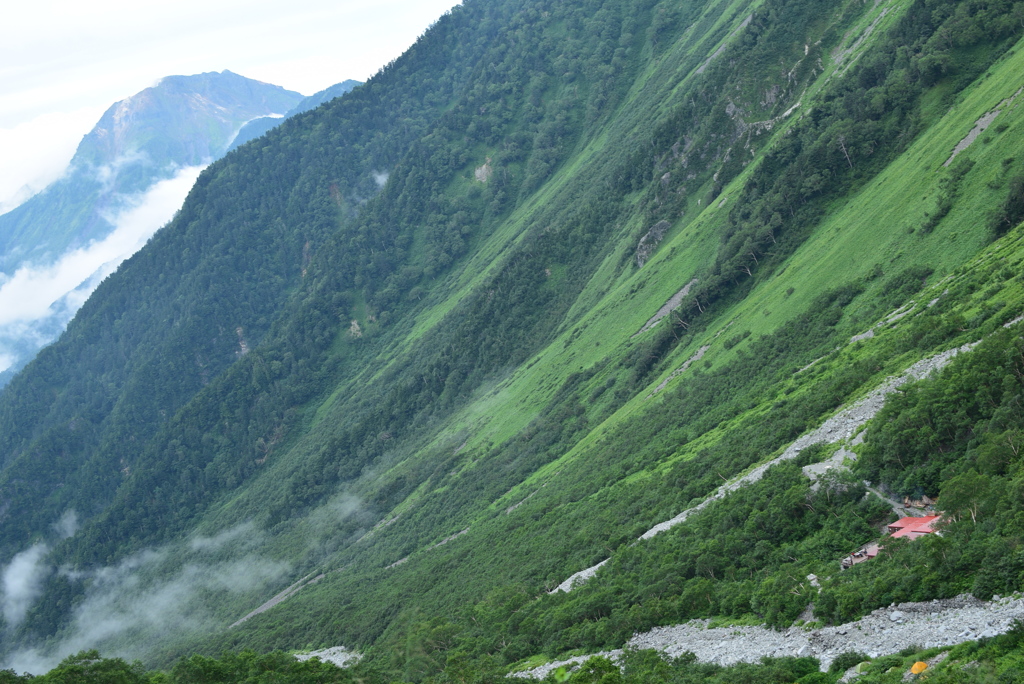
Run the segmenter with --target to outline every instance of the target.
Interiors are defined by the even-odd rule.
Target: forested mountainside
[[[389,680],[454,680],[473,670],[502,674],[519,661],[620,647],[636,632],[701,616],[788,626],[813,602],[818,620],[844,621],[893,602],[1020,591],[1024,575],[1021,447],[1024,173],[1023,3],[995,0],[762,0],[468,0],[440,19],[407,53],[344,97],[293,118],[206,169],[176,218],[99,287],[58,342],[46,349],[0,394],[0,552],[6,565],[3,649],[11,666],[43,668],[84,647],[165,664],[192,653],[348,646]],[[945,371],[894,393],[867,428],[813,446],[656,536],[644,532],[694,506],[923,358],[962,347]],[[949,519],[943,536],[900,544],[840,575],[838,561],[895,518],[885,495],[938,498]],[[852,469],[813,483],[799,469],[842,448],[860,455]],[[549,593],[567,577],[608,559],[592,579],[571,591]]]

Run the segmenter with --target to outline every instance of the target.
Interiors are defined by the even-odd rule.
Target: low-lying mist
[[[224,630],[312,569],[330,573],[330,558],[337,551],[363,536],[378,518],[357,495],[344,490],[295,520],[287,532],[274,538],[251,521],[228,525],[210,534],[193,534],[189,539],[136,553],[111,566],[87,569],[56,565],[54,548],[77,532],[80,523],[74,511],[69,511],[52,525],[53,540],[36,544],[16,555],[3,571],[2,602],[6,630],[0,634],[0,668],[37,674],[50,670],[66,657],[86,649],[98,649],[103,655],[145,660],[179,640],[194,640],[206,632]],[[49,598],[45,592],[48,581],[58,579],[80,586],[80,597],[61,631],[42,644],[25,635],[31,626],[33,607]]]
[[[84,583],[84,598],[76,605],[68,625],[46,645],[26,643],[10,645],[0,667],[37,674],[50,670],[64,658],[85,649],[98,649],[106,656],[119,656],[135,660],[170,642],[193,633],[224,627],[232,621],[231,615],[222,614],[225,595],[256,601],[286,578],[292,569],[290,563],[264,558],[257,549],[265,539],[251,524],[242,524],[211,537],[196,537],[187,542],[138,553],[112,566],[87,571],[50,565],[48,558],[51,548],[42,543],[16,555],[3,574],[3,606],[9,639],[41,596],[44,583],[54,572],[72,582]]]
[[[23,264],[11,275],[0,273],[0,372],[24,359],[26,355],[55,339],[104,278],[113,273],[122,262],[140,249],[155,232],[169,221],[180,207],[204,166],[179,168],[171,178],[157,182],[144,193],[121,198],[118,204],[121,208],[117,213],[104,217],[114,228],[109,235],[84,247],[72,250],[45,264]]]

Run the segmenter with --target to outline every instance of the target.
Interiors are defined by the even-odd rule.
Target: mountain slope
[[[637,629],[715,614],[789,625],[814,597],[796,578],[828,570],[889,515],[851,480],[816,496],[797,467],[779,466],[741,496],[644,543],[636,537],[715,492],[721,483],[776,455],[834,412],[924,356],[997,333],[982,359],[1011,358],[1024,297],[1020,282],[1020,31],[1016,4],[970,2],[833,3],[791,0],[672,3],[583,0],[575,3],[468,1],[444,17],[403,57],[346,97],[295,117],[206,170],[177,218],[101,287],[59,341],[19,375],[0,399],[4,558],[37,549],[38,597],[8,630],[6,649],[52,634],[53,657],[69,644],[97,644],[163,659],[193,650],[344,645],[370,648],[370,659],[406,681],[431,676],[452,656],[505,665],[530,656],[621,645]],[[896,556],[826,586],[821,597],[830,618],[846,619],[894,595],[865,589],[901,568]],[[965,468],[966,437],[939,478],[912,467],[898,479],[865,452],[866,472],[902,494],[937,494]],[[173,637],[129,615],[192,576],[203,578],[178,601],[190,618]],[[933,582],[889,584],[919,600],[963,590],[947,576],[982,577],[980,560],[937,569]],[[588,585],[568,594],[544,591],[612,556]],[[992,129],[943,166],[977,121],[998,108]],[[73,510],[82,527],[62,540],[49,527]],[[1009,365],[1004,421],[1015,430],[1013,365]],[[992,538],[1011,549],[1021,531],[1002,521]],[[254,569],[244,582],[219,579],[239,559]],[[97,635],[88,625],[107,615],[128,629]],[[984,589],[1016,583],[1013,559]],[[964,419],[961,432],[992,418],[983,412]],[[809,448],[797,465],[832,454]]]
[[[261,117],[248,122],[240,129],[228,149],[229,151],[263,135],[280,124],[282,120],[317,107],[352,90],[356,86],[361,85],[360,81],[346,80],[303,99],[281,117]]]
[[[44,345],[56,338],[94,286],[173,214],[202,166],[223,155],[242,124],[258,116],[286,111],[302,97],[298,94],[226,71],[187,76],[171,76],[110,108],[80,144],[65,174],[42,192],[0,217],[0,277],[5,315],[0,318],[0,361],[4,360],[0,383],[4,383]]]
[[[0,265],[8,274],[21,260],[35,261],[47,254],[61,254],[71,246],[81,246],[108,233],[111,227],[104,219],[104,210],[109,211],[119,196],[140,192],[159,179],[168,177],[175,168],[200,165],[223,154],[241,124],[262,114],[286,111],[301,99],[301,95],[226,71],[187,76],[173,76],[162,79],[160,83],[110,107],[90,133],[84,137],[70,165],[71,173],[20,207],[4,215],[0,229]]]

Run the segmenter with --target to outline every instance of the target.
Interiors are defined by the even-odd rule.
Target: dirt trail
[[[864,31],[850,47],[846,49],[837,48],[832,55],[833,60],[837,66],[842,67],[844,62],[852,55],[857,52],[872,34],[880,22],[888,15],[890,8],[885,8]],[[840,77],[849,69],[856,60],[854,60],[837,72]],[[844,42],[847,37],[848,36],[844,36]]]
[[[659,384],[650,394],[644,397],[648,399],[660,392],[674,379],[687,370],[694,363],[702,359],[711,346],[711,344],[701,346],[687,361],[685,361],[679,368],[674,371]]]
[[[254,610],[230,625],[230,629],[236,627],[253,617],[266,611],[289,598],[307,585],[315,583],[324,577],[322,573],[316,576],[310,574],[291,585]]]
[[[996,108],[979,118],[970,132],[957,144],[948,160],[942,165],[947,168],[960,153],[966,150],[994,121],[1001,112],[1007,107],[1011,105],[1024,90],[1024,86],[1012,96],[1002,101]]]
[[[708,57],[702,65],[696,70],[696,74],[703,74],[712,61],[714,61],[729,45],[734,38],[744,29],[749,25],[754,15],[750,14],[740,24],[726,39],[712,55]]]

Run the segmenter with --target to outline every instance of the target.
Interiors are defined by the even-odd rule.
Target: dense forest
[[[787,628],[813,603],[815,621],[839,624],[893,603],[973,594],[983,599],[1024,589],[1022,442],[1024,267],[1023,3],[1006,0],[909,0],[872,3],[813,0],[465,0],[367,83],[239,147],[205,170],[176,218],[99,287],[63,335],[0,392],[0,563],[25,571],[18,602],[7,588],[0,651],[11,682],[30,662],[40,681],[497,681],[516,665],[621,647],[634,633],[698,617]],[[810,657],[724,667],[642,651],[549,675],[550,681],[837,681]],[[638,540],[651,527],[688,510],[922,359],[964,348],[942,371],[894,391],[863,431],[809,447],[660,535]],[[944,514],[943,535],[887,546],[879,557],[840,574],[841,557],[878,537],[895,515],[892,499],[930,497]],[[1000,674],[1020,657],[1020,630],[949,656]],[[349,669],[294,660],[283,652],[343,645],[365,655]],[[870,660],[864,681],[886,681],[924,648],[876,659],[850,654],[848,667]],[[855,451],[856,461],[813,483],[801,468],[833,456],[840,447]],[[549,593],[571,574],[607,560],[593,579],[569,592]]]

